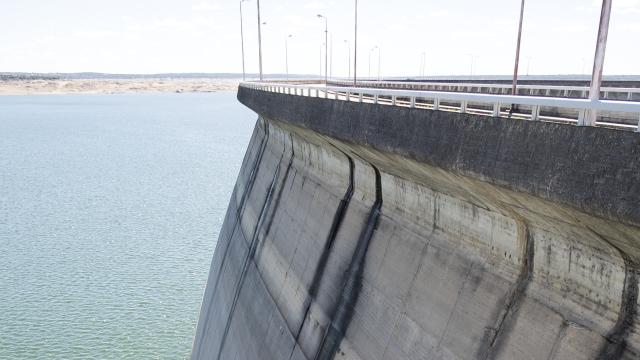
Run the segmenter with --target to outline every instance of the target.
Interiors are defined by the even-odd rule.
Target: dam
[[[640,359],[639,283],[640,249],[640,135],[637,131],[640,105],[632,88],[615,100],[592,101],[568,97],[516,96],[403,89],[398,86],[359,88],[343,84],[324,85],[269,83],[241,83],[237,100],[259,114],[214,253],[193,346],[192,359],[350,359]],[[598,126],[577,126],[588,111],[597,111]]]

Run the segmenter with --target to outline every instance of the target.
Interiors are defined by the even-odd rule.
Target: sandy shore
[[[236,90],[239,81],[230,79],[213,79],[203,78],[201,79],[126,79],[120,80],[116,79],[60,80],[22,80],[0,81],[0,95],[36,95],[59,94],[77,94],[82,93],[93,94],[143,93],[148,92],[210,92],[230,90]]]

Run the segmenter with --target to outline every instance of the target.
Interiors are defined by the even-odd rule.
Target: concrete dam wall
[[[640,322],[638,318],[638,271],[640,231],[640,134],[615,130],[539,122],[513,120],[465,114],[268,93],[240,87],[238,100],[260,114],[237,181],[212,262],[193,347],[192,359],[364,359],[636,359],[640,357]]]

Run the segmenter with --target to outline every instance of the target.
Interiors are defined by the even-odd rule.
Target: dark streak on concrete
[[[220,359],[226,340],[241,291],[252,260],[256,250],[257,242],[260,228],[263,224],[265,215],[270,205],[274,191],[277,185],[281,167],[282,159],[284,157],[285,149],[283,149],[283,152],[274,173],[274,175],[267,194],[264,201],[254,229],[252,237],[247,254],[245,257],[239,278],[236,282],[233,300],[225,325],[216,359]]]
[[[226,243],[221,260],[221,264],[216,275],[213,285],[212,294],[216,294],[222,271],[227,258],[227,254],[230,247],[230,243],[236,230],[238,224],[244,213],[246,199],[247,199],[253,188],[259,167],[268,142],[269,134],[269,124],[264,120],[262,120],[264,125],[264,135],[260,144],[260,149],[253,164],[252,165],[250,174],[239,204],[236,209],[236,213],[233,225],[233,229],[225,242]],[[202,325],[203,333],[202,338],[206,339],[208,331],[208,325],[210,314],[212,307],[209,307],[206,311],[206,316],[204,316],[204,324]],[[201,358],[202,345],[198,349],[198,358]]]
[[[496,358],[502,348],[509,333],[512,329],[525,296],[533,275],[534,259],[534,241],[527,225],[523,220],[517,221],[522,228],[524,240],[525,240],[523,261],[521,271],[513,287],[507,296],[506,304],[502,310],[493,328],[486,329],[478,353],[478,359],[484,360]]]
[[[639,294],[638,283],[638,266],[624,251],[593,229],[588,227],[595,235],[615,249],[623,259],[625,267],[625,275],[620,309],[616,323],[606,336],[605,341],[596,358],[598,360],[615,360],[622,359],[627,346],[627,340],[632,330],[634,324],[637,311],[637,303]]]
[[[566,335],[568,327],[570,326],[570,322],[569,321],[565,319],[562,323],[558,334],[555,339],[548,356],[546,360],[553,360],[556,356],[562,342]]]
[[[320,283],[325,272],[327,263],[332,247],[345,215],[354,191],[354,164],[353,160],[350,156],[338,149],[341,152],[347,157],[349,164],[349,183],[346,191],[337,208],[333,218],[331,227],[328,234],[325,242],[325,246],[322,252],[315,269],[313,278],[308,291],[308,296],[305,302],[305,307],[303,319],[295,335],[295,343],[297,344],[308,315],[311,304],[315,299],[319,290]],[[295,345],[290,355],[290,360],[293,355],[295,349]]]
[[[584,127],[540,121],[524,121],[442,111],[346,101],[271,93],[239,87],[238,99],[247,106],[265,117],[304,127],[337,139],[410,158],[446,170],[573,207],[584,212],[633,225],[640,226],[640,164],[640,133],[595,127]]]
[[[379,170],[375,166],[371,165],[375,171],[376,183],[376,198],[364,227],[361,233],[344,281],[341,292],[335,312],[332,317],[332,320],[315,357],[315,360],[329,360],[333,359],[352,319],[354,309],[357,303],[362,287],[362,280],[368,248],[380,215],[382,204],[381,178]]]
[[[266,223],[266,227],[264,233],[263,239],[266,239],[270,233],[273,222],[277,211],[276,210],[279,206],[285,185],[288,180],[289,175],[295,155],[295,151],[294,151],[292,135],[290,133],[290,141],[292,145],[291,151],[291,155],[283,178],[282,185],[279,189],[276,197],[275,204],[273,208],[270,212],[270,214]],[[259,248],[255,257],[259,259],[261,255],[264,242],[259,242]]]

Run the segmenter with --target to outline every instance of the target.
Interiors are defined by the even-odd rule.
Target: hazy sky
[[[195,72],[241,72],[239,0],[47,0],[3,0],[0,6],[0,71],[53,72],[93,71],[119,73]],[[373,75],[377,74],[377,53],[369,50],[376,45],[381,46],[381,75],[415,75],[419,73],[421,52],[427,53],[426,75],[469,74],[473,57],[475,74],[508,74],[512,72],[520,0],[359,0],[358,73],[364,76],[368,74],[370,54]],[[289,43],[290,73],[319,73],[325,22],[315,16],[318,12],[329,18],[329,28],[333,41],[333,76],[346,76],[348,60],[346,38],[353,44],[353,0],[262,0],[263,40],[264,72],[269,73],[285,73],[285,37],[294,34]],[[600,0],[527,0],[523,36],[521,74],[567,74],[590,73],[601,4]],[[614,0],[605,67],[605,74],[640,74],[640,0]],[[247,71],[256,72],[258,67],[256,1],[244,2],[245,42]]]

